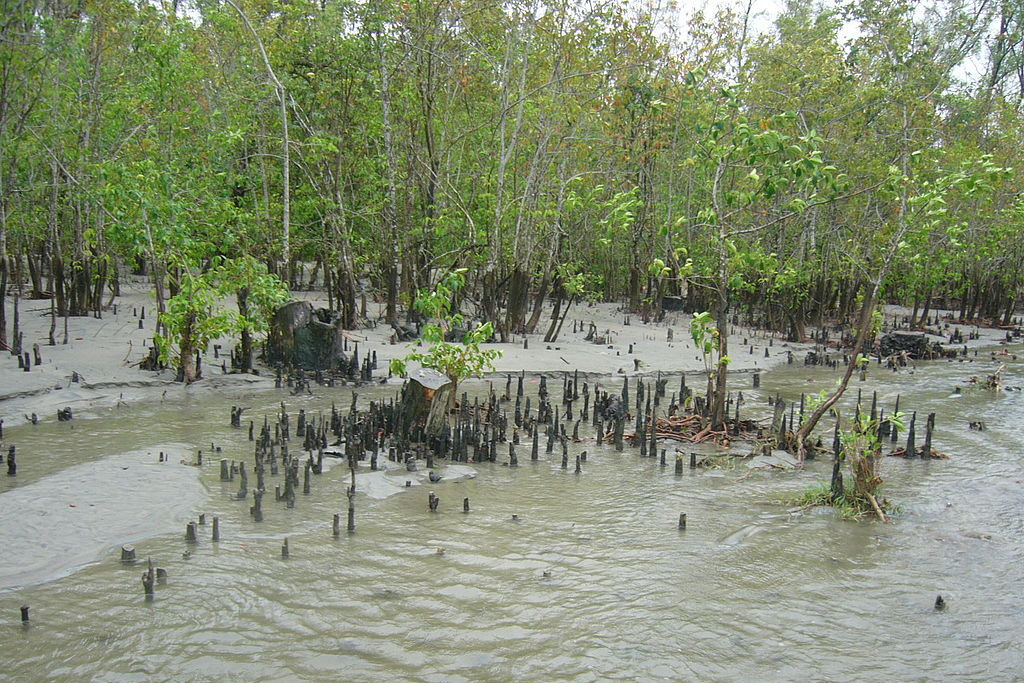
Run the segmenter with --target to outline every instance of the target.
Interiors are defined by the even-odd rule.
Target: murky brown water
[[[192,513],[221,517],[223,541],[211,544],[208,525],[191,548],[179,532],[136,542],[139,558],[151,557],[170,574],[153,603],[143,601],[139,566],[123,568],[115,545],[94,564],[47,583],[0,592],[0,679],[69,681],[238,680],[581,681],[596,680],[1020,680],[1024,673],[1024,523],[1024,393],[950,395],[952,385],[993,365],[980,360],[972,365],[935,363],[910,376],[873,369],[868,381],[853,388],[876,389],[887,408],[901,391],[901,407],[937,413],[936,447],[955,456],[949,461],[887,461],[886,496],[904,507],[895,524],[839,521],[825,508],[791,515],[781,500],[827,478],[829,462],[819,461],[798,472],[686,471],[682,477],[631,450],[575,444],[569,452],[589,451],[582,475],[560,469],[560,452],[530,463],[527,445],[520,448],[520,468],[483,463],[476,479],[432,486],[441,499],[439,514],[426,512],[427,487],[416,487],[381,501],[357,497],[357,534],[333,539],[330,518],[345,507],[346,468],[340,467],[314,479],[313,492],[290,510],[266,496],[264,523],[252,522],[246,502],[233,499],[239,482],[220,483],[216,459],[208,457],[200,476],[208,500]],[[0,471],[0,491],[44,481],[67,467],[158,444],[222,445],[226,457],[252,461],[245,432],[227,428],[229,405],[250,405],[246,418],[272,412],[283,397],[291,411],[329,406],[330,396],[302,400],[271,392],[241,399],[229,394],[190,404],[142,406],[56,423],[6,429],[7,442],[18,442],[19,474],[13,482]],[[767,375],[760,391],[745,390],[748,412],[767,412],[764,397],[777,391],[789,398],[830,386],[839,373],[793,366]],[[0,547],[18,529],[18,518],[0,520]],[[32,628],[19,627],[18,606],[31,604]],[[1024,385],[1021,363],[1010,363],[1008,384]],[[160,513],[146,507],[141,490],[134,515]],[[985,420],[987,432],[968,431],[967,420]],[[939,592],[950,605],[944,613],[931,609]],[[279,557],[283,537],[289,537],[292,557]],[[688,530],[676,530],[679,512],[688,513]],[[348,391],[338,390],[337,404],[348,407]],[[471,498],[472,513],[461,513],[462,497]],[[102,505],[103,490],[89,493]]]

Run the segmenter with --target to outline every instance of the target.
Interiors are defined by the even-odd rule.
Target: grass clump
[[[842,519],[860,519],[873,510],[865,509],[863,505],[847,496],[845,491],[837,495],[828,483],[822,482],[806,489],[793,498],[786,501],[787,505],[792,505],[802,510],[822,506],[831,506]]]
[[[792,498],[787,499],[783,502],[800,510],[823,506],[832,507],[841,519],[862,519],[869,516],[876,516],[873,508],[862,499],[858,499],[847,490],[837,494],[829,483],[821,482],[802,491]],[[891,514],[899,511],[899,507],[883,499],[878,501],[885,513]]]

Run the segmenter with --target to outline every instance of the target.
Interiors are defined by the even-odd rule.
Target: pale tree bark
[[[8,202],[5,190],[5,165],[0,165],[0,350],[8,350],[7,335],[6,298],[7,285],[9,277],[7,235],[8,231],[7,206]],[[0,139],[3,139],[2,110],[0,110]],[[1,153],[0,162],[4,161]]]
[[[727,316],[729,303],[727,241],[730,237],[725,221],[720,218],[718,222],[715,248],[717,263],[717,286],[713,287],[715,296],[713,314],[716,324],[717,337],[716,350],[718,360],[714,367],[714,377],[708,377],[708,413],[712,429],[716,431],[724,429],[727,382],[727,359],[729,325]],[[717,164],[711,190],[711,198],[715,212],[720,217],[724,215],[724,208],[719,201],[727,167],[726,161]]]
[[[524,29],[517,27],[506,43],[499,84],[500,92],[497,142],[499,147],[495,183],[495,205],[493,223],[489,232],[488,257],[484,270],[483,308],[485,317],[493,321],[497,316],[498,294],[497,290],[498,268],[501,251],[501,233],[505,215],[506,176],[508,168],[518,148],[523,125],[526,83],[530,58],[528,43],[519,33]],[[531,4],[526,22],[527,39],[532,31],[534,19],[533,8]],[[517,79],[515,68],[519,48],[523,51]],[[509,114],[514,108],[514,116],[510,122]],[[512,82],[516,83],[517,91],[512,91]]]
[[[389,322],[397,322],[397,315],[399,251],[397,181],[397,162],[393,130],[390,74],[386,62],[383,41],[378,35],[378,69],[381,86],[381,106],[387,180],[387,198],[383,212],[384,232],[387,238],[387,261],[384,265],[386,298],[386,316]]]
[[[282,251],[281,278],[289,287],[291,283],[290,214],[290,148],[287,97],[286,89],[277,76],[270,62],[262,40],[250,22],[246,14],[234,0],[225,0],[239,15],[244,24],[254,38],[269,78],[274,86],[278,98],[282,132],[282,222],[281,243]]]
[[[355,273],[351,242],[351,229],[345,214],[345,204],[342,183],[342,169],[343,157],[340,151],[337,157],[337,167],[334,180],[335,200],[336,208],[332,211],[334,231],[332,236],[337,240],[338,256],[340,263],[338,289],[339,306],[343,315],[343,326],[350,328],[354,327],[356,315],[355,308]]]

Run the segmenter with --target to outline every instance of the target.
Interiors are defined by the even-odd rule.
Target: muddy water
[[[139,558],[152,557],[170,576],[152,604],[143,601],[139,566],[122,567],[115,545],[70,575],[0,592],[0,679],[69,681],[236,680],[584,681],[593,680],[1020,680],[1024,666],[1019,644],[1024,638],[1024,464],[1024,393],[950,395],[953,385],[994,365],[982,359],[972,364],[930,364],[896,375],[876,369],[853,389],[877,390],[884,406],[902,394],[901,407],[937,413],[936,447],[955,456],[945,461],[887,461],[886,496],[904,507],[895,524],[839,521],[825,508],[792,514],[781,500],[827,478],[829,464],[821,460],[797,472],[749,472],[746,468],[686,471],[681,477],[632,451],[575,443],[590,454],[581,475],[561,470],[559,451],[531,464],[526,444],[519,449],[520,468],[481,463],[476,479],[431,485],[441,501],[437,515],[426,512],[427,486],[414,487],[380,501],[357,496],[357,534],[331,538],[331,515],[344,509],[347,469],[340,467],[314,479],[313,492],[290,510],[266,496],[264,523],[251,522],[247,502],[233,499],[239,482],[221,483],[210,441],[222,447],[221,457],[252,460],[246,434],[226,427],[230,404],[247,405],[246,418],[272,412],[283,397],[291,412],[329,407],[330,398],[295,399],[277,391],[241,399],[228,393],[184,404],[162,404],[79,416],[71,423],[8,428],[5,437],[20,446],[18,480],[0,479],[4,489],[41,484],[74,466],[172,442],[205,450],[206,465],[180,487],[203,492],[205,501],[190,511],[222,518],[222,541],[214,545],[201,527],[199,545],[188,547],[180,531],[135,542]],[[838,373],[792,366],[765,376],[761,391],[746,390],[746,412],[766,414],[768,392],[791,398],[832,385]],[[19,532],[17,515],[0,521],[0,553]],[[138,517],[154,514],[144,486],[132,499]],[[1007,384],[1024,385],[1023,364],[1010,362]],[[18,606],[31,604],[32,628],[18,625]],[[110,502],[101,486],[87,493],[98,506]],[[939,592],[950,606],[940,614],[931,608]],[[987,432],[968,431],[968,420],[985,420]],[[279,557],[283,537],[290,540],[291,558]],[[686,532],[676,530],[679,512],[689,515]],[[462,514],[462,498],[471,498],[472,513]],[[338,406],[349,405],[347,392],[338,390]]]

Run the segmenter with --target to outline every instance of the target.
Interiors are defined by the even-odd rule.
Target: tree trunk
[[[979,308],[983,293],[983,287],[979,280],[974,286],[974,295],[971,299],[971,303],[967,315],[967,320],[970,321],[976,320],[979,316]]]
[[[50,299],[50,322],[48,340],[49,345],[52,346],[56,345],[55,337],[57,314],[57,309],[55,300],[52,296]]]
[[[196,351],[193,339],[193,330],[194,320],[190,317],[183,328],[179,344],[179,366],[182,370],[183,382],[188,385],[198,380],[195,355]]]
[[[717,352],[719,360],[715,368],[715,376],[713,396],[711,397],[709,415],[713,431],[725,430],[727,383],[727,367],[728,345],[729,322],[728,317],[728,296],[724,279],[719,293],[716,309],[716,328],[718,332],[718,339]]]
[[[828,398],[817,407],[796,432],[792,441],[793,447],[798,458],[803,459],[805,455],[805,442],[819,421],[840,399],[844,393],[854,372],[858,365],[857,361],[871,330],[872,315],[876,299],[883,283],[888,274],[900,245],[908,229],[906,220],[909,200],[905,189],[900,197],[900,222],[894,235],[890,239],[888,249],[874,280],[864,298],[858,321],[857,335],[849,364],[839,385]],[[903,168],[906,176],[909,160],[909,150],[905,147],[903,151]]]
[[[500,338],[502,342],[507,342],[509,335],[521,333],[524,327],[525,310],[528,298],[528,291],[531,277],[517,266],[511,275],[508,299],[504,324],[499,327]]]
[[[556,332],[560,317],[560,313],[562,302],[562,298],[560,295],[554,302],[552,311],[551,322],[544,338],[545,343],[550,341],[550,340]]]
[[[724,226],[719,226],[719,243],[716,247],[718,252],[718,284],[717,284],[714,316],[718,333],[717,352],[718,361],[714,369],[715,377],[713,395],[708,397],[709,403],[709,413],[712,429],[718,431],[725,429],[726,407],[728,342],[729,324],[728,316],[729,302],[727,248],[726,244],[727,236]]]
[[[544,341],[548,343],[552,343],[556,341],[565,320],[575,300],[575,295],[570,295],[570,296],[560,317],[552,321],[553,332],[550,330]],[[555,324],[557,322],[557,327]]]
[[[795,342],[802,342],[806,337],[806,328],[802,309],[790,311],[788,315],[789,321],[789,328],[788,341]]]
[[[629,301],[628,305],[631,312],[638,312],[640,307],[640,269],[633,258],[629,269],[628,292]]]
[[[0,165],[0,350],[8,350],[7,333],[6,302],[8,278],[7,205],[8,200],[4,180],[4,168]],[[0,135],[6,127],[6,96],[0,100]]]
[[[1017,300],[1016,296],[1007,296],[1007,302],[1004,314],[1002,320],[1002,324],[1007,326],[1011,324],[1013,315]],[[0,333],[0,342],[3,342],[3,337]],[[1,319],[0,323],[2,323]]]
[[[252,334],[247,325],[242,330],[240,336],[240,355],[241,371],[248,372],[252,367]],[[236,291],[236,298],[239,315],[244,318],[248,318],[249,312],[248,301],[249,291],[248,287],[243,287]]]
[[[457,396],[457,384],[452,381],[436,390],[433,396],[426,420],[424,431],[429,436],[435,436],[441,434],[445,426],[449,421],[451,412],[454,408]]]
[[[145,225],[146,229],[147,243],[157,305],[157,314],[154,326],[154,345],[157,337],[160,333],[162,324],[161,319],[161,314],[165,312],[165,303],[164,264],[158,260],[153,240],[151,227],[148,220]]]
[[[32,257],[31,252],[26,252],[26,261],[31,284],[30,295],[30,299],[40,299],[45,297],[44,292],[48,290],[43,285],[43,279],[41,271],[43,262],[43,254],[41,253],[38,261]],[[51,294],[52,296],[52,289],[50,289]]]
[[[13,319],[12,342],[10,346],[13,355],[20,355],[21,351],[21,335],[19,313],[19,304],[20,294],[16,292],[13,299]],[[20,281],[19,288],[20,290]]]
[[[928,321],[932,299],[932,293],[930,289],[924,299],[924,306],[920,318],[915,323],[915,325],[926,326]]]
[[[820,420],[834,404],[839,401],[846,389],[853,374],[859,366],[857,359],[860,355],[868,335],[873,308],[876,289],[866,294],[857,323],[858,334],[851,355],[851,359],[838,386],[828,398],[818,406],[804,422],[796,432],[794,441],[796,454],[799,458],[803,459],[805,453],[804,442]]]
[[[355,325],[356,311],[354,278],[344,263],[339,264],[336,274],[332,279],[335,287],[335,302],[342,315],[342,326],[346,329],[353,329]]]
[[[328,310],[335,310],[334,299],[335,295],[334,290],[332,271],[330,268],[326,268],[324,275],[324,286],[328,301]]]
[[[106,281],[107,271],[107,265],[106,261],[101,260],[97,262],[95,270],[95,281],[90,292],[90,303],[89,307],[94,313],[96,317],[100,317],[103,306],[102,297]]]
[[[549,273],[545,273],[543,277],[534,300],[533,306],[533,310],[529,319],[525,326],[524,333],[528,334],[532,334],[535,330],[543,311],[544,303],[549,285],[550,281]]]
[[[377,34],[377,66],[380,83],[380,95],[387,184],[387,196],[383,206],[383,233],[385,241],[382,251],[383,264],[382,273],[385,280],[384,287],[386,298],[386,318],[389,323],[398,323],[398,271],[399,247],[397,180],[397,161],[394,143],[394,132],[391,117],[392,96],[388,66],[385,62],[384,37]]]
[[[483,316],[485,321],[493,321],[497,319],[498,311],[498,291],[497,272],[494,270],[486,270],[482,279],[481,305]]]
[[[290,283],[290,264],[291,260],[290,237],[290,148],[287,97],[286,90],[277,77],[271,65],[262,41],[250,22],[247,16],[233,0],[226,1],[234,8],[255,40],[269,77],[275,88],[279,103],[279,110],[282,128],[282,243],[281,266],[283,270],[280,274],[282,280],[286,283]]]
[[[8,272],[6,254],[0,251],[0,351],[9,349],[7,338],[6,298],[7,293],[8,277]]]
[[[54,284],[54,292],[51,294],[56,298],[56,302],[58,313],[63,316],[70,312],[70,305],[67,294],[65,273],[63,260],[59,250],[59,246],[54,238],[50,243],[50,263]]]

